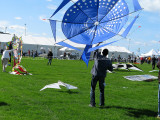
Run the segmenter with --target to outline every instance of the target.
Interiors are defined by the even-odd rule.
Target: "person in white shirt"
[[[2,64],[3,72],[5,72],[5,68],[6,68],[8,64],[8,60],[10,59],[9,53],[13,50],[7,50],[7,49],[3,51],[2,58],[1,56]]]

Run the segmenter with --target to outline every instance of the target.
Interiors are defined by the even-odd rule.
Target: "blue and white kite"
[[[84,60],[87,65],[88,65],[89,60],[90,56],[90,53],[95,50],[118,41],[118,40],[113,41],[109,43],[94,47],[92,46],[101,43],[117,35],[119,35],[125,38],[128,34],[139,15],[138,14],[121,35],[120,32],[129,19],[129,15],[134,12],[142,10],[142,9],[138,1],[139,0],[133,0],[133,3],[134,11],[130,13],[128,5],[125,0],[75,0],[63,0],[59,7],[58,7],[49,20],[55,40],[56,40],[56,23],[60,21],[50,19],[52,18],[66,5],[70,2],[73,2],[73,5],[69,7],[65,13],[63,18],[61,21],[61,28],[63,33],[66,38],[66,39],[62,41],[57,43],[57,44],[74,49],[79,50],[65,42],[67,40],[80,44],[82,44],[86,45],[81,58]]]

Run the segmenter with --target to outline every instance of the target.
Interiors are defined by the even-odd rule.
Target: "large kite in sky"
[[[56,31],[57,22],[61,22],[61,28],[64,35],[66,39],[62,40],[62,41],[57,43],[57,44],[80,51],[79,49],[65,42],[67,40],[80,44],[82,44],[86,45],[86,46],[83,52],[82,57],[83,61],[88,65],[90,54],[93,51],[100,48],[118,41],[119,40],[115,40],[95,47],[92,47],[97,44],[102,43],[115,36],[118,35],[122,37],[126,38],[129,32],[136,20],[139,16],[139,14],[136,15],[133,20],[129,25],[123,32],[121,35],[120,32],[129,19],[129,15],[138,11],[142,10],[142,9],[138,1],[139,0],[133,0],[133,6],[134,10],[131,12],[129,11],[129,7],[125,0],[72,0],[63,0],[59,7],[57,8],[49,20],[52,30],[55,41],[56,41]],[[70,2],[74,4],[71,6],[66,10],[62,20],[61,21],[55,20],[53,19],[56,14],[65,6]]]

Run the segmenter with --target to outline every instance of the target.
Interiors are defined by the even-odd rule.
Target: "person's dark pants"
[[[155,63],[152,63],[152,69],[155,69]]]
[[[52,61],[51,57],[50,59],[49,57],[48,64],[50,64],[51,66]]]
[[[103,106],[104,104],[104,87],[105,83],[104,85],[105,79],[105,77],[97,76],[92,76],[91,86],[90,99],[90,103],[91,105],[95,105],[95,90],[97,82],[98,80],[99,82],[100,96],[100,106]]]

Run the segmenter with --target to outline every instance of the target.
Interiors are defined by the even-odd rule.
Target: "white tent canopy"
[[[12,35],[4,34],[0,34],[0,42],[7,42],[11,41],[13,36]]]
[[[38,45],[45,45],[54,46],[55,43],[53,38],[40,37],[26,36],[22,36],[22,38],[23,44],[27,44]],[[1,34],[0,35],[0,42],[8,42],[12,40],[13,35]]]
[[[23,51],[26,52],[29,50],[31,51],[32,50],[37,50],[38,52],[42,52],[41,50],[42,46],[46,51],[46,53],[48,49],[51,49],[54,53],[54,55],[58,56],[62,54],[64,53],[62,52],[72,51],[74,53],[79,53],[79,55],[82,54],[83,50],[85,47],[85,45],[81,44],[77,44],[68,40],[64,41],[67,43],[81,50],[82,51],[77,51],[70,48],[67,48],[56,44],[55,46],[55,40],[53,38],[41,37],[26,36],[22,36],[23,47]],[[109,50],[109,58],[113,52],[115,56],[116,57],[118,57],[116,56],[121,55],[121,57],[126,57],[130,54],[132,54],[132,52],[131,52],[124,47],[114,46],[106,46],[100,49],[102,50],[106,48]],[[11,41],[13,36],[13,35],[4,34],[0,34],[0,42],[4,44],[0,46],[2,48],[4,48],[5,43]],[[58,39],[57,42],[59,42],[62,40]]]
[[[153,49],[151,50],[147,53],[146,54],[142,54],[140,55],[146,57],[156,55],[157,57],[158,53],[154,50]]]
[[[116,46],[106,46],[100,49],[104,50],[102,49],[108,49],[110,53],[111,52],[123,52],[131,54],[133,53],[131,52],[124,47]]]
[[[109,51],[108,57],[109,57],[110,59],[113,54],[114,58],[118,58],[119,54],[121,58],[126,58],[127,59],[129,55],[132,55],[132,52],[131,52],[124,47],[116,46],[106,46],[102,48],[101,47],[101,51],[103,51],[103,49],[108,49]]]
[[[75,50],[70,48],[64,47],[58,50],[61,51],[73,51]]]

